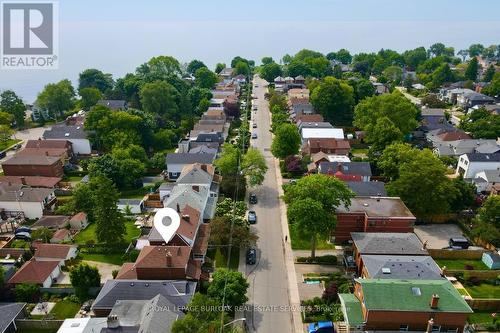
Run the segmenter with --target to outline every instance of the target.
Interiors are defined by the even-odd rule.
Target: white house
[[[474,178],[472,182],[476,187],[478,192],[490,192],[492,186],[500,184],[500,170],[496,169],[494,170],[483,170],[475,174]]]
[[[500,170],[500,154],[489,154],[474,153],[470,154],[464,154],[460,156],[457,166],[456,173],[461,175],[465,178],[474,178],[476,174],[482,171],[487,170]]]
[[[344,134],[343,129],[339,128],[303,128],[301,132],[302,140],[302,144],[306,143],[308,139],[315,138],[327,138],[340,139],[344,139]]]
[[[43,138],[47,140],[67,140],[71,142],[74,154],[81,155],[91,155],[91,146],[87,134],[82,125],[73,125],[59,124],[53,126],[50,130],[46,130],[43,134]]]
[[[40,261],[36,259],[32,259],[27,262],[12,276],[8,282],[10,284],[23,284],[27,283],[39,285],[45,288],[51,287],[53,283],[56,283],[58,278],[61,274],[60,263],[59,261]]]
[[[0,188],[0,208],[12,215],[19,212],[23,213],[26,218],[33,219],[42,218],[44,210],[51,210],[55,205],[57,200],[55,196],[54,189],[40,188],[33,188],[27,187],[17,184],[10,185],[5,183],[1,183]]]

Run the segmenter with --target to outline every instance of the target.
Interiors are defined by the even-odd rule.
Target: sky
[[[467,48],[471,43],[500,44],[500,1],[494,0],[319,0],[255,0],[251,1],[235,0],[145,0],[141,1],[123,0],[59,0],[59,7],[59,70],[0,70],[0,90],[13,89],[28,103],[33,102],[45,84],[67,78],[77,83],[78,73],[87,68],[97,68],[118,78],[128,72],[133,72],[138,65],[157,55],[171,55],[184,62],[199,58],[212,68],[219,62],[228,62],[237,55],[258,61],[264,56],[271,56],[278,60],[285,54],[293,54],[303,48],[313,49],[326,53],[346,47],[352,53],[377,51],[382,48],[390,48],[399,51],[432,44],[439,41],[459,49]]]

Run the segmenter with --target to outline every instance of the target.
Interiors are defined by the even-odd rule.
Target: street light
[[[241,321],[245,322],[246,320],[246,318],[241,318],[237,319],[223,325],[223,327],[225,327],[229,325],[234,324],[236,322]]]

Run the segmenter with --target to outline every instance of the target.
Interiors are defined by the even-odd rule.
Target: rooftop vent
[[[390,274],[391,272],[390,268],[388,268],[384,267],[383,269],[382,267],[382,273],[385,274]]]
[[[421,296],[421,291],[419,287],[412,287],[411,290],[413,295],[416,296]]]
[[[70,135],[70,133],[65,133],[64,135],[65,137],[69,137]]]

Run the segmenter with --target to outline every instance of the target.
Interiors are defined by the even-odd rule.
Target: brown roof
[[[69,220],[69,216],[59,215],[55,215],[51,216],[42,216],[37,222],[32,225],[33,228],[41,227],[54,228],[62,228],[66,226]]]
[[[43,155],[47,156],[60,157],[68,153],[66,148],[25,148],[17,153],[17,155],[22,156],[28,156]]]
[[[60,149],[65,148],[65,149],[69,148],[73,145],[70,141],[66,140],[28,140],[26,144],[25,148],[45,148],[54,149],[58,148]]]
[[[301,114],[296,117],[296,122],[302,121],[303,122],[323,122],[324,120],[323,116],[319,114],[309,114],[311,115],[305,114]]]
[[[191,248],[184,246],[145,246],[141,251],[135,263],[135,268],[146,268],[169,267],[184,268],[186,267],[190,256]]]
[[[2,165],[46,165],[50,166],[55,164],[59,162],[59,158],[51,156],[39,155],[25,155],[17,154],[2,163]]]
[[[471,139],[471,135],[470,137],[467,133],[460,131],[450,131],[452,132],[447,132],[437,135],[444,141],[453,141],[465,139]]]
[[[8,282],[14,284],[23,283],[27,283],[42,284],[59,265],[59,261],[39,261],[32,259],[24,264],[12,277]]]
[[[178,234],[193,240],[196,234],[196,233],[200,219],[200,212],[194,208],[188,205],[186,205],[181,211],[180,215],[181,219],[179,227],[176,232]]]
[[[70,231],[67,229],[59,229],[53,234],[52,239],[57,240],[63,240],[70,236]]]
[[[224,130],[224,124],[203,124],[197,123],[194,127],[193,131],[200,131],[219,132],[223,132]]]
[[[122,267],[121,268],[116,277],[116,279],[137,279],[137,273],[135,269],[135,263],[123,263]]]
[[[335,139],[331,138],[313,138],[308,140],[309,147],[311,148],[338,149],[350,149],[350,145],[348,140]]]
[[[28,251],[26,249],[8,248],[0,248],[0,258],[4,258],[8,256],[14,259],[17,259],[23,255],[23,254]]]
[[[33,187],[54,188],[62,179],[58,177],[53,177],[31,176],[0,176],[0,182],[6,183],[17,184],[23,184],[23,178],[26,185]]]
[[[83,221],[87,218],[87,214],[83,212],[80,212],[76,214],[72,217],[71,217],[70,221],[79,221],[77,222]]]
[[[198,254],[205,254],[208,248],[208,244],[210,233],[210,225],[208,224],[201,224],[198,231],[195,242],[193,246],[193,253]]]
[[[67,258],[69,252],[73,246],[69,245],[56,244],[36,243],[32,243],[35,249],[34,258],[55,258],[63,260]],[[63,231],[66,229],[62,230]]]
[[[311,158],[312,162],[315,164],[316,164],[320,161],[324,159],[326,159],[326,161],[329,161],[328,156],[327,154],[321,151],[317,153],[312,155]]]

